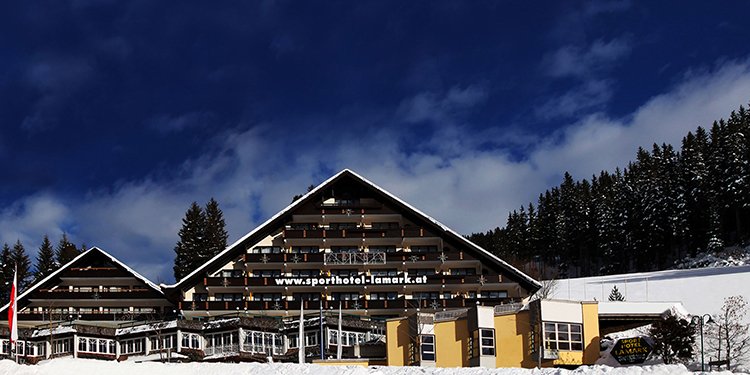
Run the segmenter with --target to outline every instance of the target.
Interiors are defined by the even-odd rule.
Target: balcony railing
[[[364,264],[386,264],[386,252],[371,252],[363,253],[356,252],[352,253],[324,253],[324,262],[328,264],[338,265],[339,264],[343,265]]]

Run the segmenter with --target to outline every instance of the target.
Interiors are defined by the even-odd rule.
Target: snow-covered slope
[[[642,301],[681,302],[690,314],[696,315],[708,313],[713,314],[719,311],[726,297],[740,295],[750,298],[750,265],[732,267],[702,268],[604,276],[557,280],[551,298],[581,300],[590,300],[607,301],[610,292],[615,285],[627,301],[635,302]],[[750,324],[750,315],[745,321]]]
[[[750,265],[750,245],[743,247],[726,247],[723,252],[717,253],[705,252],[699,253],[694,257],[689,257],[675,264],[675,268],[680,269],[686,269],[711,267],[730,267],[735,266]]]
[[[93,374],[121,375],[144,374],[175,375],[239,375],[252,374],[275,375],[369,375],[488,375],[492,374],[513,375],[555,375],[578,374],[636,375],[645,374],[663,375],[670,374],[693,374],[681,365],[663,365],[615,368],[604,366],[582,367],[573,371],[558,369],[529,370],[524,369],[444,368],[403,367],[368,367],[303,365],[291,364],[268,364],[246,363],[235,364],[219,363],[195,363],[177,364],[123,362],[114,362],[68,358],[46,361],[36,366],[17,365],[9,360],[0,360],[0,374],[29,375],[70,375]]]

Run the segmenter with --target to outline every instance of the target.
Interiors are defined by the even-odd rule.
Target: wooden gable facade
[[[118,324],[129,321],[162,319],[175,315],[173,305],[165,296],[160,288],[101,249],[94,247],[78,256],[70,262],[62,266],[52,274],[35,284],[17,297],[19,326],[33,326],[50,323],[70,321],[86,321],[111,324]],[[0,314],[6,314],[7,305],[0,310]]]
[[[442,311],[479,305],[496,305],[524,300],[541,286],[538,282],[440,223],[350,170],[344,170],[320,185],[177,283],[166,287],[167,294],[176,301],[182,314],[190,319],[237,313],[286,316],[299,311],[302,304],[305,309],[338,309],[339,304],[349,314],[376,317],[400,316],[416,311]]]

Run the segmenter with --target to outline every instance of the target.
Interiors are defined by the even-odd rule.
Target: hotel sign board
[[[365,275],[347,276],[303,277],[282,277],[274,279],[275,285],[282,286],[347,286],[384,285],[404,285],[415,284],[413,285],[427,284],[427,276],[410,276],[405,274],[396,276],[383,276]]]
[[[652,351],[651,345],[642,337],[635,337],[631,338],[622,338],[617,341],[610,353],[619,363],[624,365],[631,364],[640,364],[644,362]]]

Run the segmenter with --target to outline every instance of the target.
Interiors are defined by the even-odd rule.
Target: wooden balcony
[[[49,290],[41,289],[30,296],[31,299],[59,299],[70,300],[74,299],[85,300],[92,300],[96,299],[105,300],[142,299],[147,299],[158,298],[163,299],[164,297],[151,290],[137,290],[113,292],[101,292],[97,291],[85,292],[73,292],[66,290]]]

